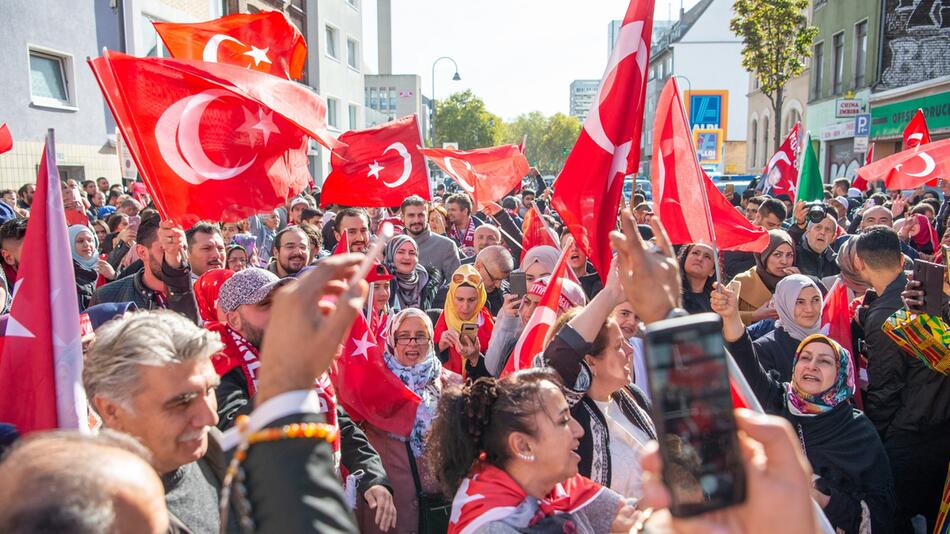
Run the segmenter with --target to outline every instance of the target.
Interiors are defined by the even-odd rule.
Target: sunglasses
[[[473,286],[478,287],[482,285],[483,281],[480,275],[476,274],[469,274],[467,277],[461,274],[454,274],[451,281],[455,284],[461,284],[467,282]]]

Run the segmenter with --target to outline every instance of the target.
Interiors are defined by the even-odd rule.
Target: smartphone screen
[[[509,274],[509,293],[515,295],[522,296],[527,293],[527,288],[526,273],[514,271]]]
[[[743,502],[745,495],[745,475],[740,454],[729,384],[720,319],[714,314],[702,314],[658,322],[648,326],[646,341],[651,391],[654,404],[654,414],[663,465],[663,479],[671,494],[671,514],[680,517],[691,516]]]
[[[919,260],[914,260],[914,279],[921,282],[921,288],[924,293],[924,304],[923,309],[928,315],[940,316],[942,312],[943,283],[945,275],[945,266],[917,259]]]

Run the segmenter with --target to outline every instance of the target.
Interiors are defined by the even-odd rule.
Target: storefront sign
[[[855,131],[854,135],[857,137],[866,137],[870,135],[870,123],[871,119],[870,114],[860,114],[855,117],[854,123],[855,127]]]
[[[871,138],[901,137],[904,129],[918,109],[922,109],[929,129],[933,132],[941,129],[950,128],[950,91],[937,94],[878,106],[872,106],[871,113]]]
[[[865,107],[865,103],[863,100],[855,99],[836,99],[836,117],[839,118],[854,117],[862,113]]]
[[[868,147],[869,142],[869,138],[866,136],[854,137],[854,152],[866,152]]]
[[[698,90],[686,92],[686,107],[691,129],[711,130],[720,129],[724,136],[727,132],[728,106],[728,90]]]
[[[848,121],[846,122],[841,122],[824,127],[820,132],[820,140],[825,141],[854,137],[855,133],[855,121]]]
[[[694,132],[694,140],[697,152],[698,158],[701,164],[719,164],[721,160],[723,137],[724,139],[723,130],[719,129],[696,129]]]

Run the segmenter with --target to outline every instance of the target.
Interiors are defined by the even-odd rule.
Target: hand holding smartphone
[[[512,271],[509,276],[508,280],[509,284],[509,294],[521,296],[525,295],[527,292],[527,286],[526,273],[517,271]]]
[[[940,316],[942,312],[943,288],[946,270],[946,266],[914,259],[913,279],[921,283],[921,289],[923,292],[923,302],[922,311],[930,315]]]

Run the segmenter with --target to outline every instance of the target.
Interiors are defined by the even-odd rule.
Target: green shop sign
[[[871,129],[870,134],[872,138],[891,137],[901,137],[904,129],[918,109],[922,109],[930,130],[936,130],[950,128],[950,92],[945,92],[935,95],[878,106],[871,106]]]

